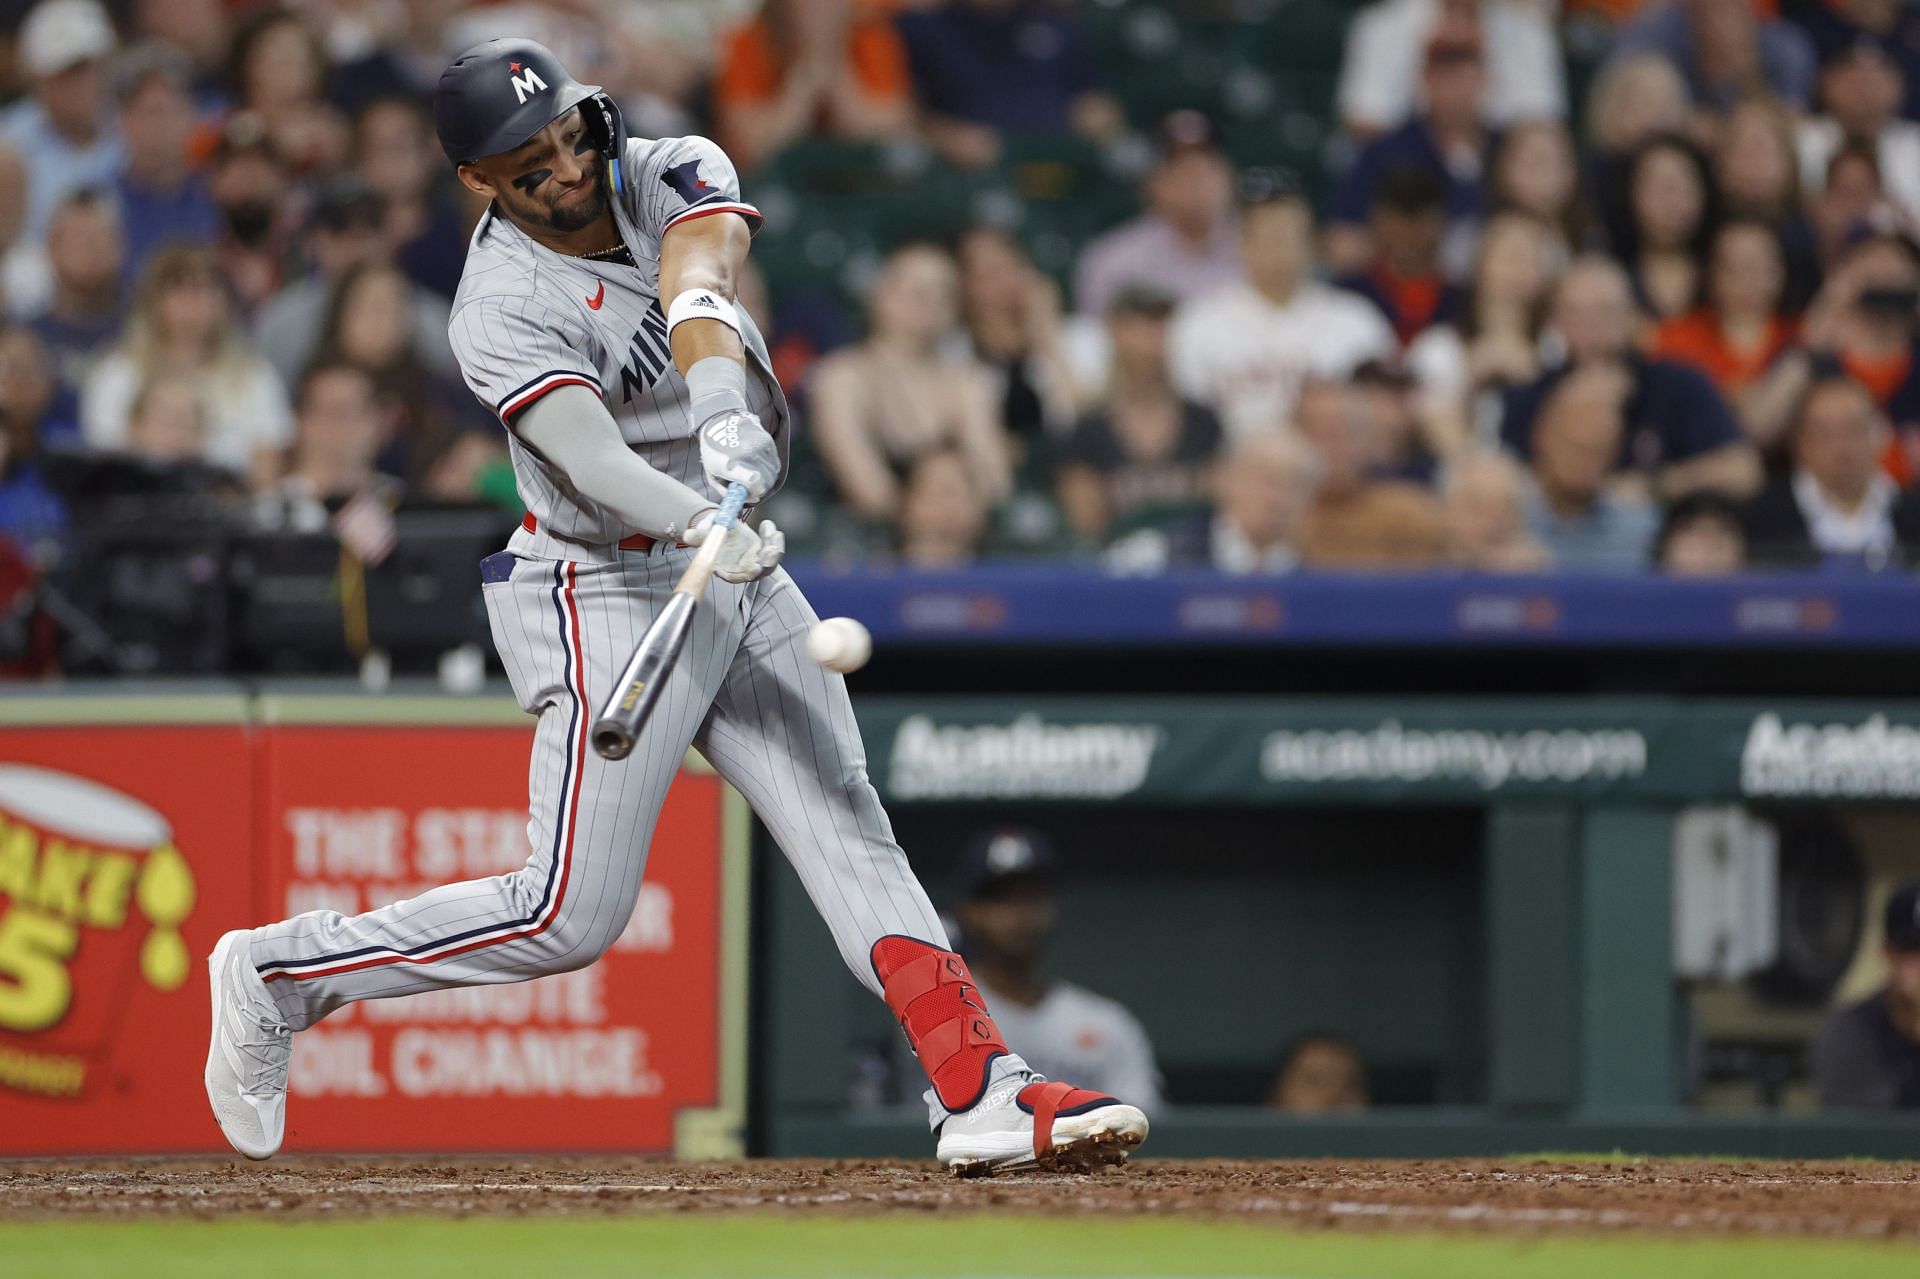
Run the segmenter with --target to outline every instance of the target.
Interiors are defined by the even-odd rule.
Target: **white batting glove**
[[[779,565],[785,549],[784,535],[771,520],[761,521],[757,529],[738,521],[726,531],[715,569],[716,575],[729,582],[743,584],[765,577]],[[695,519],[685,535],[686,545],[699,547],[712,532],[714,511],[708,510]]]
[[[724,497],[729,483],[738,482],[748,488],[748,502],[756,502],[771,489],[779,473],[779,455],[775,441],[753,413],[730,408],[706,420],[699,429],[701,463],[716,496]]]

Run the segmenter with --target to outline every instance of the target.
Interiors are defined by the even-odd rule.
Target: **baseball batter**
[[[434,103],[439,137],[463,184],[492,201],[474,233],[452,312],[450,336],[469,387],[504,423],[526,518],[506,550],[483,561],[480,575],[494,640],[520,705],[538,718],[530,768],[529,861],[510,875],[445,886],[354,918],[323,910],[223,937],[209,959],[214,1020],[205,1080],[214,1115],[234,1148],[255,1159],[271,1156],[282,1142],[291,1036],[348,1002],[460,985],[524,980],[590,965],[622,933],[636,900],[656,815],[690,744],[746,798],[791,861],[856,977],[889,1004],[932,1083],[927,1095],[940,1160],[958,1172],[1118,1161],[1147,1135],[1143,1112],[1113,1097],[1038,1078],[1007,1045],[908,864],[872,787],[844,682],[805,654],[815,614],[779,563],[784,541],[771,521],[724,530],[717,575],[682,656],[629,758],[607,762],[587,747],[592,715],[700,543],[728,482],[741,482],[757,502],[779,485],[793,428],[759,331],[732,299],[759,213],[743,199],[729,159],[705,138],[628,140],[616,104],[596,86],[578,84],[547,48],[526,40],[493,40],[467,51],[443,72]]]

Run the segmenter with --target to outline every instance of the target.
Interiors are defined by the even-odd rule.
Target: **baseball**
[[[813,627],[808,638],[809,654],[824,667],[844,674],[856,671],[865,665],[871,655],[872,647],[871,635],[864,625],[848,616],[824,619]]]

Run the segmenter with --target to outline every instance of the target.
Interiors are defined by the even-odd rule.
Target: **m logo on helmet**
[[[523,74],[511,74],[511,82],[516,94],[517,103],[524,104],[532,93],[548,90],[548,85],[535,69],[528,67]],[[519,72],[521,64],[513,62],[510,66],[510,71]]]

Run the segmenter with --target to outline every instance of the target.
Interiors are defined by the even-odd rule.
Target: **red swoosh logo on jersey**
[[[601,281],[598,289],[594,296],[586,300],[590,309],[597,310],[601,308],[604,298],[604,294],[605,290],[604,281]]]

